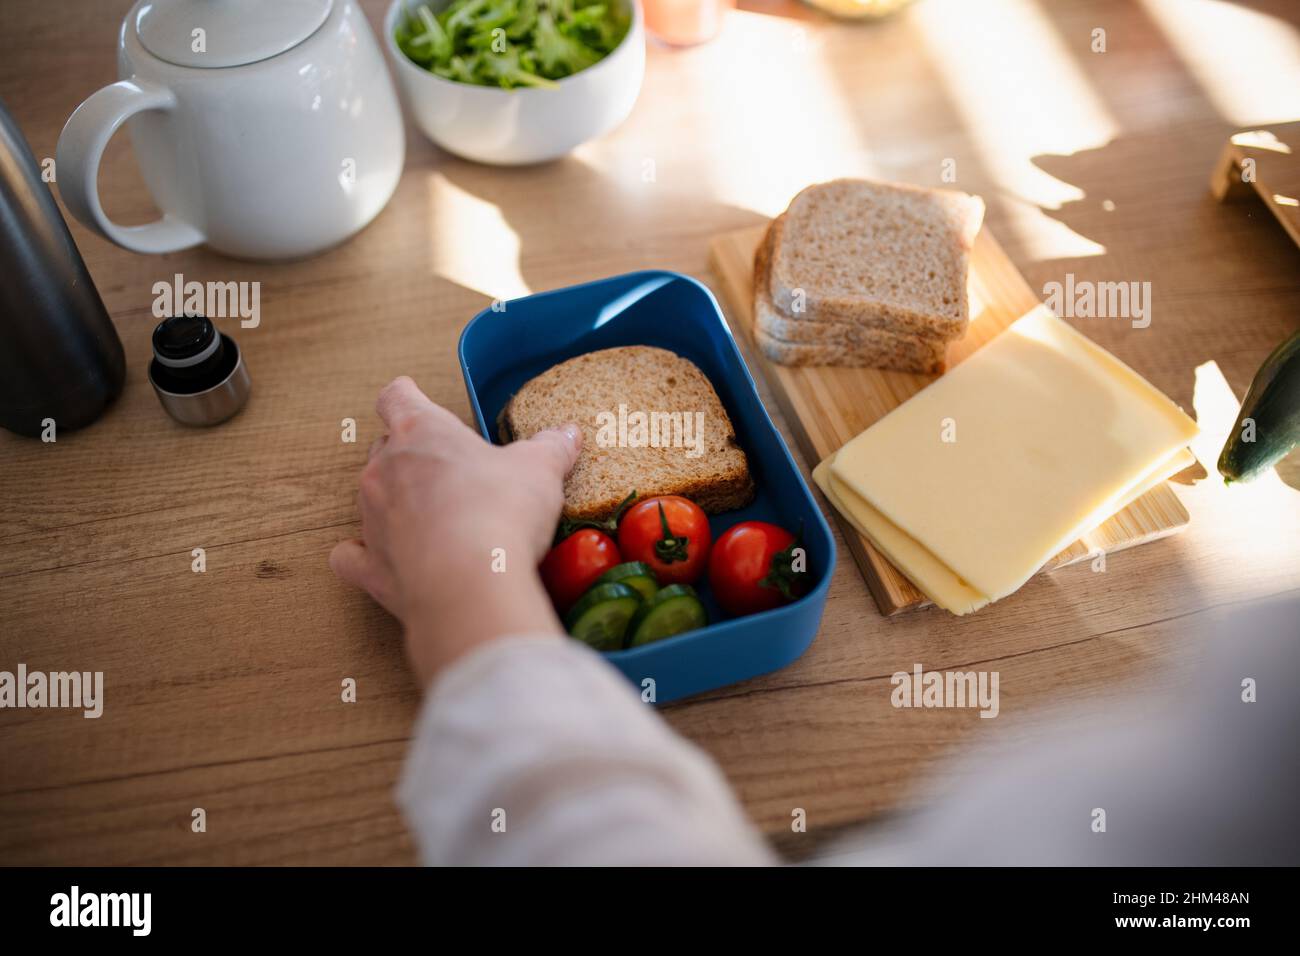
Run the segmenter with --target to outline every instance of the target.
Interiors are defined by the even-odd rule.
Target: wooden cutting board
[[[769,385],[807,461],[813,466],[933,380],[930,376],[870,369],[827,367],[787,367],[770,362],[756,346],[750,351]],[[968,287],[971,321],[966,337],[948,347],[949,366],[963,361],[1040,301],[987,229],[979,233],[972,255]],[[1049,561],[1043,570],[1052,570],[1104,553],[1113,553],[1176,533],[1188,523],[1189,515],[1169,486],[1163,482]],[[720,279],[730,324],[752,342],[752,259],[766,226],[759,226],[715,237],[711,244],[712,266]],[[928,604],[928,600],[828,503],[823,509],[834,515],[881,612],[887,615]]]

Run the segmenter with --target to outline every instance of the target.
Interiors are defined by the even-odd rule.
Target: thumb
[[[331,552],[328,565],[340,579],[367,592],[382,606],[391,613],[395,613],[395,603],[390,579],[373,553],[359,540],[352,539],[340,542]]]
[[[535,449],[554,470],[557,476],[562,478],[570,471],[576,461],[582,445],[582,432],[577,424],[569,423],[561,427],[540,432],[521,444],[531,450]]]

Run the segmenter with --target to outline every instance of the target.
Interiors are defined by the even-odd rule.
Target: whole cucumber
[[[1264,362],[1249,388],[1233,430],[1228,437],[1218,461],[1218,469],[1227,483],[1251,481],[1278,462],[1300,442],[1300,330],[1279,345]]]

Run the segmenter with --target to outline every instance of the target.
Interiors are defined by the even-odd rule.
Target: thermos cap
[[[223,344],[210,320],[202,316],[183,315],[162,321],[155,329],[152,338],[154,357],[163,365],[170,368],[185,368],[201,364],[214,354]]]
[[[149,366],[149,379],[164,409],[180,423],[193,426],[216,425],[230,418],[243,407],[251,390],[251,382],[238,345],[231,337],[217,331],[211,321],[204,317],[187,315],[165,319],[155,329],[153,335],[153,358]]]

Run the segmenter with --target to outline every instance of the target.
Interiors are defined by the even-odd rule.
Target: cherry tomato
[[[797,547],[797,537],[776,525],[759,521],[748,521],[737,524],[720,536],[713,548],[709,565],[709,581],[712,592],[719,605],[731,615],[745,615],[777,607],[799,597],[807,589],[806,557],[799,564],[800,570],[794,570],[792,550]]]
[[[551,549],[544,558],[539,569],[545,588],[561,614],[568,610],[595,582],[605,572],[623,561],[618,547],[611,536],[593,528],[583,528],[566,537]]]
[[[642,561],[650,566],[661,585],[695,583],[705,571],[712,538],[707,516],[696,504],[680,496],[662,496],[637,502],[623,516],[618,528],[618,545],[626,561]]]

